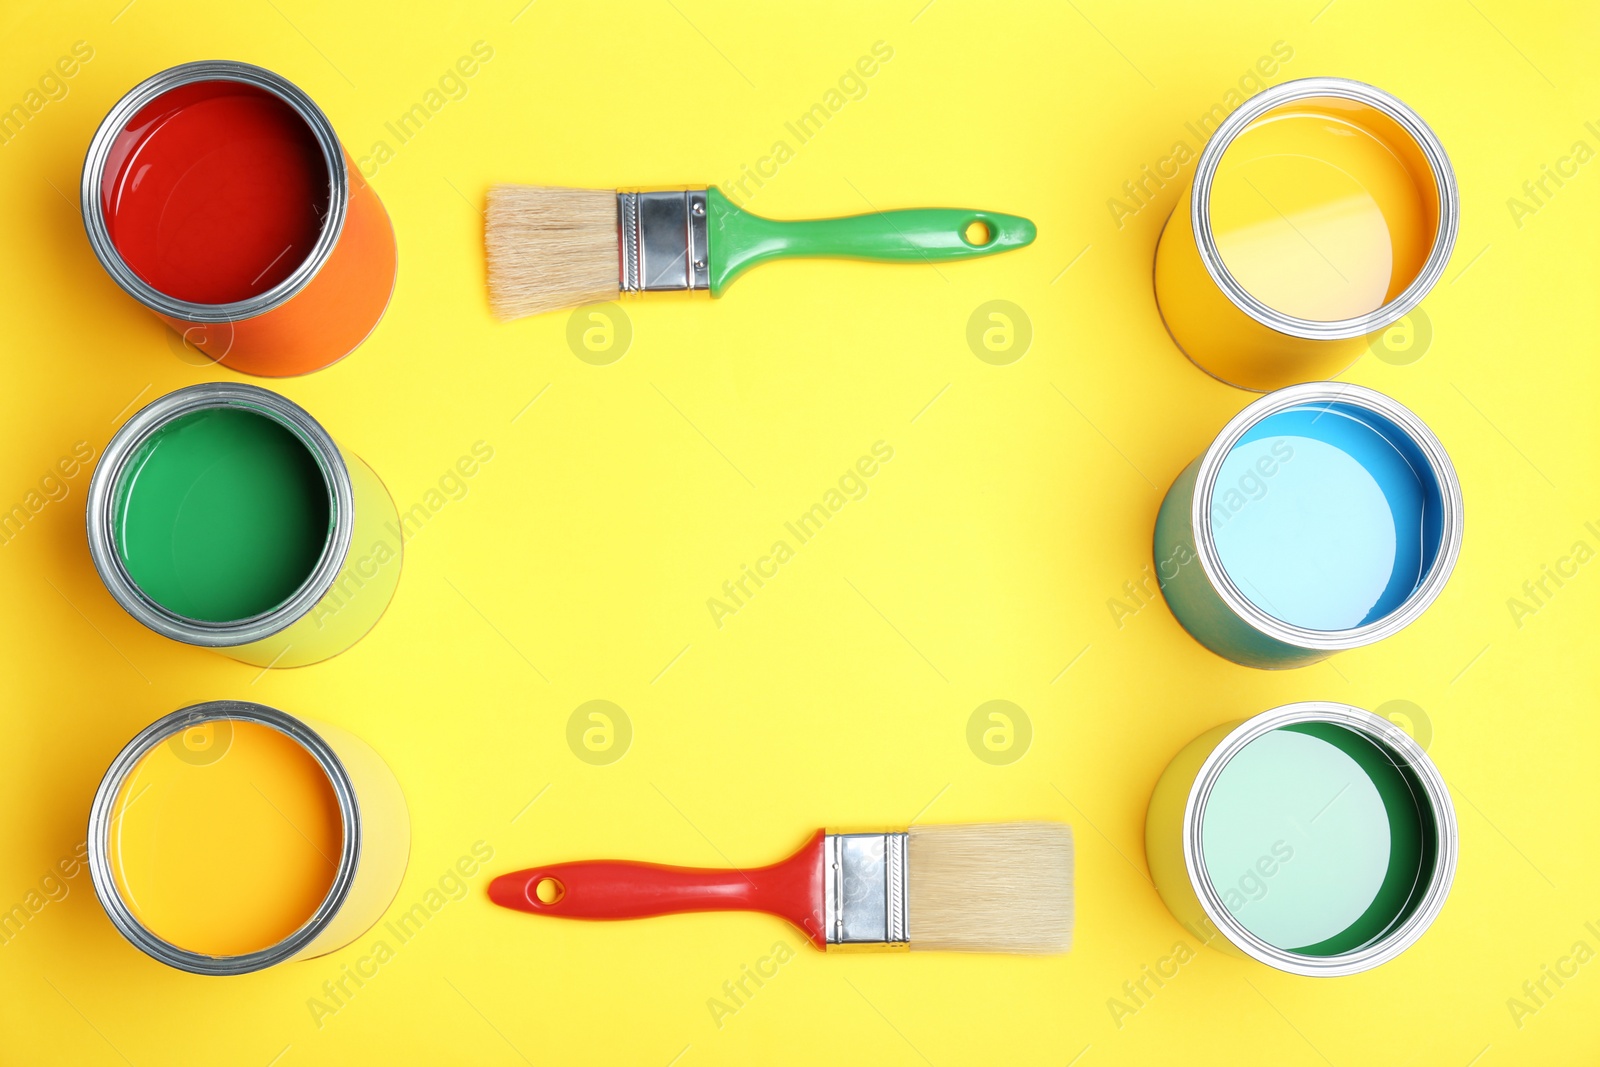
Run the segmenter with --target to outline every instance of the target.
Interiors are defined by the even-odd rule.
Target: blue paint
[[[1210,502],[1214,540],[1225,572],[1250,602],[1281,621],[1310,630],[1341,631],[1377,621],[1400,607],[1425,577],[1440,549],[1442,493],[1421,451],[1405,432],[1383,417],[1352,405],[1318,403],[1291,408],[1268,416],[1249,429],[1225,457]]]

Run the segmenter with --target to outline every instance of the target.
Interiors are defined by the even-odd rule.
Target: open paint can
[[[1458,854],[1457,825],[1449,793],[1436,767],[1409,735],[1371,712],[1332,702],[1304,702],[1285,706],[1207,731],[1176,754],[1156,785],[1147,814],[1146,851],[1152,880],[1173,915],[1200,940],[1290,973],[1312,976],[1351,975],[1390,960],[1416,941],[1439,914],[1453,880]]]
[[[272,708],[240,701],[213,701],[174,711],[143,730],[116,756],[93,799],[88,832],[88,864],[97,895],[114,925],[134,945],[163,963],[198,974],[229,975],[257,971],[284,961],[326,954],[350,943],[376,923],[399,889],[409,854],[410,833],[406,802],[393,772],[367,744],[344,730],[305,722]]]
[[[1193,179],[1165,226],[1155,256],[1155,289],[1160,312],[1176,344],[1202,369],[1228,384],[1259,391],[1333,376],[1357,359],[1370,335],[1390,327],[1415,309],[1444,272],[1459,225],[1459,198],[1453,170],[1438,138],[1410,108],[1380,89],[1343,78],[1314,78],[1285,82],[1249,98],[1221,123],[1200,154]]]
[[[285,397],[250,384],[212,383],[189,386],[159,398],[131,417],[106,445],[91,480],[86,505],[90,554],[105,586],[122,607],[146,626],[175,640],[212,649],[261,667],[291,667],[317,662],[350,648],[376,624],[395,592],[401,568],[402,539],[395,504],[376,474],[357,457],[341,449],[315,419]]]
[[[396,249],[391,223],[380,201],[346,153],[327,117],[303,91],[273,72],[241,62],[209,61],[184,64],[152,76],[125,95],[101,122],[87,151],[81,185],[81,211],[93,251],[118,285],[180,334],[186,344],[237,371],[264,376],[298,375],[328,366],[356,348],[378,323],[388,303],[396,273]]]
[[[1201,644],[1236,663],[1259,668],[1295,668],[1390,636],[1416,619],[1440,593],[1453,569],[1464,533],[1460,481],[1441,443],[1413,413],[1381,393],[1355,385],[1325,382],[1287,387],[1255,400],[1226,425],[1203,454],[1180,472],[1161,504],[1154,531],[1154,560],[1160,589],[1178,622]]]

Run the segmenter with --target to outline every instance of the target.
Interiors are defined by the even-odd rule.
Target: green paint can
[[[1147,816],[1146,848],[1152,879],[1173,914],[1200,940],[1292,973],[1315,976],[1351,975],[1390,960],[1417,940],[1437,915],[1453,880],[1459,843],[1453,807],[1441,776],[1421,748],[1393,723],[1360,709],[1327,701],[1288,705],[1208,731],[1180,751],[1158,781]]]
[[[188,387],[159,398],[129,419],[106,447],[90,485],[86,517],[91,556],[107,589],[122,607],[146,626],[177,641],[208,647],[260,667],[290,667],[324,660],[350,647],[375,625],[396,589],[401,565],[397,511],[381,480],[358,458],[342,450],[308,412],[280,395],[252,385],[217,383]]]

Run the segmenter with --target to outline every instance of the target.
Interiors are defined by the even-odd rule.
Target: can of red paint
[[[183,63],[137,85],[110,110],[90,142],[81,179],[81,209],[91,248],[114,281],[197,349],[234,370],[262,376],[295,376],[328,366],[356,348],[376,326],[388,303],[396,274],[396,249],[391,223],[380,201],[343,148],[328,118],[304,92],[274,72],[235,61]]]
[[[1173,915],[1201,941],[1293,974],[1327,977],[1355,974],[1392,959],[1420,938],[1441,911],[1453,881],[1460,847],[1451,795],[1437,767],[1409,734],[1373,713],[1333,701],[1293,703],[1216,727],[1198,736],[1174,756],[1154,789],[1147,813],[1145,849],[1152,881]]]
[[[90,555],[106,588],[121,607],[145,626],[173,640],[208,648],[260,667],[294,667],[325,660],[351,647],[376,625],[396,590],[403,560],[398,511],[384,484],[366,463],[341,447],[308,412],[279,394],[244,383],[208,383],[187,387],[158,398],[127,420],[106,445],[89,484],[86,518]]]
[[[1243,665],[1270,669],[1302,666],[1388,637],[1417,619],[1441,592],[1458,558],[1463,534],[1463,502],[1459,480],[1441,442],[1413,412],[1375,390],[1337,382],[1318,382],[1280,389],[1256,400],[1228,422],[1203,453],[1178,475],[1160,506],[1154,532],[1154,561],[1161,590],[1177,621],[1207,649]]]

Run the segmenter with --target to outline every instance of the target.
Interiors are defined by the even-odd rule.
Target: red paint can
[[[328,366],[359,346],[381,318],[393,289],[397,250],[388,215],[338,139],[328,118],[303,91],[273,72],[235,61],[207,61],[181,65],[147,78],[119,101],[100,124],[87,150],[81,186],[82,212],[91,247],[117,284],[210,358],[243,373],[275,377],[302,374]]]

